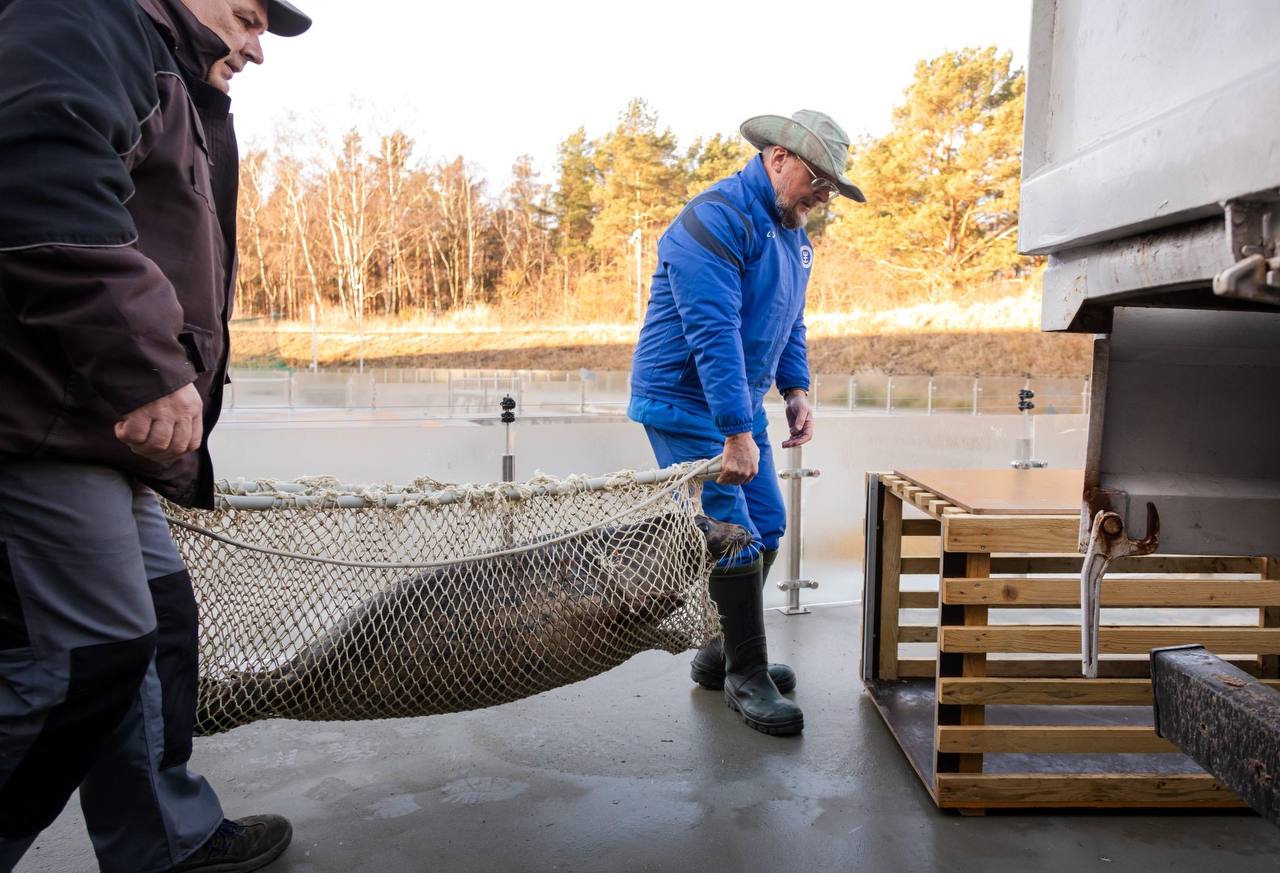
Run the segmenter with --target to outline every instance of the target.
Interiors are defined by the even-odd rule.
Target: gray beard
[[[788,229],[798,229],[804,227],[808,219],[807,213],[803,219],[798,215],[795,209],[795,204],[787,204],[782,195],[775,196],[775,206],[780,213],[782,226]]]

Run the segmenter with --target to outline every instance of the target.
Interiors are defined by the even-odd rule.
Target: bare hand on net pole
[[[804,445],[812,439],[813,433],[813,414],[807,399],[807,392],[802,389],[791,389],[788,393],[786,399],[786,415],[791,436],[781,444],[783,448],[789,448]]]
[[[188,384],[181,388],[128,413],[115,426],[116,437],[137,454],[159,463],[169,463],[200,447],[203,435],[202,401],[194,385]]]
[[[750,431],[728,436],[725,441],[721,471],[715,482],[720,484],[741,485],[753,479],[758,471],[759,459],[759,450]]]

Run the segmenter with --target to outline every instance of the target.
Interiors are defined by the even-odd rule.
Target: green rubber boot
[[[803,730],[803,714],[798,706],[780,694],[769,674],[763,612],[763,563],[757,562],[745,567],[725,568],[713,571],[709,583],[710,594],[720,613],[725,664],[723,692],[728,706],[742,715],[749,727],[768,734],[782,736],[796,734]]]
[[[691,662],[690,674],[693,681],[702,687],[712,690],[722,690],[725,674],[723,649],[721,637],[716,637],[705,646],[698,650]],[[795,671],[787,665],[779,663],[769,663],[768,668],[769,675],[780,693],[787,694],[795,689],[797,681]],[[761,587],[766,583],[770,569],[777,557],[778,549],[762,551],[763,569]]]

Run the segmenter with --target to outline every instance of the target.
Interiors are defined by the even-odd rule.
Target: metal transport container
[[[1161,517],[1160,551],[1177,554],[1280,555],[1280,261],[1275,240],[1280,232],[1280,15],[1274,0],[1035,0],[1029,55],[1019,245],[1023,253],[1047,255],[1042,325],[1045,330],[1097,333],[1082,516],[1082,548],[1093,516],[1106,509],[1120,514],[1128,538],[1144,537],[1149,502]]]

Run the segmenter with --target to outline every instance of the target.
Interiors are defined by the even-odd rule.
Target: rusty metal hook
[[[1159,515],[1153,503],[1147,502],[1146,536],[1136,541],[1126,536],[1122,517],[1113,511],[1100,511],[1094,517],[1088,547],[1081,573],[1081,654],[1083,676],[1096,679],[1098,673],[1101,585],[1103,577],[1112,562],[1118,558],[1151,554],[1158,548],[1160,536]]]

